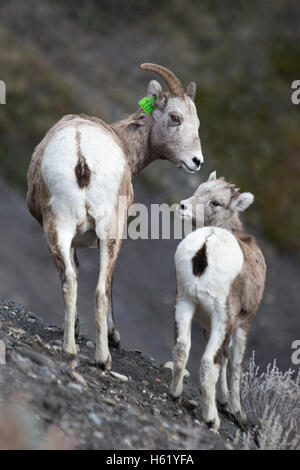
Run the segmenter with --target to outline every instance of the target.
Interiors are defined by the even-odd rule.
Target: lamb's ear
[[[151,80],[149,83],[147,91],[147,95],[149,98],[155,96],[156,98],[154,105],[154,106],[159,108],[161,109],[164,107],[165,103],[165,99],[164,97],[162,88],[159,82],[155,80]]]
[[[254,200],[254,196],[252,193],[248,192],[243,192],[245,193],[240,194],[237,198],[233,200],[231,206],[233,210],[239,211],[243,211],[249,207],[253,202]]]
[[[217,179],[216,172],[217,171],[213,171],[209,176],[208,180],[206,181],[213,181]]]

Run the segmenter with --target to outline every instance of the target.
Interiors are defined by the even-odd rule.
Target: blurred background
[[[42,230],[29,214],[25,206],[26,174],[32,152],[49,128],[65,114],[82,112],[98,116],[109,122],[123,118],[137,109],[137,103],[145,94],[149,80],[158,77],[138,69],[141,62],[153,62],[169,67],[179,76],[185,86],[193,79],[197,84],[196,104],[201,122],[200,132],[205,162],[199,175],[187,175],[168,162],[155,162],[134,180],[135,202],[147,204],[178,201],[189,196],[212,169],[256,196],[255,203],[244,217],[247,229],[258,237],[267,259],[268,278],[263,302],[252,326],[247,352],[248,357],[255,349],[257,363],[264,366],[275,358],[281,368],[291,367],[292,342],[300,337],[299,319],[300,311],[300,158],[300,107],[291,103],[291,83],[300,77],[300,3],[281,0],[227,1],[225,6],[221,0],[126,1],[116,0],[86,1],[72,0],[0,0],[0,79],[7,83],[7,105],[0,105],[0,297],[16,301],[53,323],[62,325],[63,309],[59,279],[47,249]],[[114,277],[114,309],[123,347],[142,350],[161,362],[170,359],[173,342],[173,309],[175,282],[173,261],[177,240],[125,240],[123,245]],[[79,314],[92,339],[94,335],[93,295],[97,280],[98,254],[96,250],[79,250]],[[202,332],[195,325],[189,367],[195,375],[204,343]]]

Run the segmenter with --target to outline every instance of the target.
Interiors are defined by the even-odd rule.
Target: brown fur
[[[244,256],[244,263],[242,271],[235,280],[231,288],[230,296],[232,303],[236,302],[237,296],[240,296],[239,308],[238,312],[240,322],[251,321],[257,310],[262,299],[266,275],[266,264],[262,253],[253,236],[243,233],[237,233],[236,237]],[[231,307],[236,311],[234,305]]]
[[[192,259],[193,270],[193,274],[196,276],[201,276],[208,264],[206,249],[206,243],[203,244],[203,245],[198,251]]]
[[[75,172],[78,184],[81,189],[88,186],[90,181],[91,172],[81,151],[80,144],[80,133],[78,127],[76,130],[76,142],[77,146],[78,162],[75,168]]]
[[[138,110],[137,112],[131,115],[126,119],[112,124],[111,127],[118,137],[124,151],[131,174],[134,175],[138,173],[154,159],[154,156],[149,153],[149,141],[151,128],[153,120],[150,115],[145,115],[142,110]]]
[[[54,134],[65,127],[70,125],[70,120],[74,120],[79,117],[75,115],[66,115],[55,125],[48,131],[44,138],[35,149],[30,164],[27,177],[28,181],[28,188],[26,202],[28,208],[33,217],[43,226],[45,214],[48,212],[49,194],[48,189],[41,175],[41,164],[44,151],[48,143]]]

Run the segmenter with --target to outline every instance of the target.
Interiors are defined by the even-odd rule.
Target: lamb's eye
[[[172,122],[177,123],[175,124],[180,124],[180,120],[179,116],[175,115],[176,114],[171,114],[170,117]]]
[[[218,201],[214,200],[210,202],[210,205],[214,207],[216,207],[220,206],[220,203]]]

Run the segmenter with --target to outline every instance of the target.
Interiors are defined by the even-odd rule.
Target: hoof
[[[77,316],[75,323],[75,337],[78,338],[79,334],[80,334],[82,325],[81,322]]]
[[[239,423],[244,425],[247,424],[247,417],[245,413],[243,411],[239,410],[238,412],[232,413],[234,417]]]
[[[225,403],[217,402],[218,409],[223,413],[229,415],[231,414],[230,407],[229,408],[229,403],[227,402]]]
[[[77,354],[77,348],[75,343],[72,345],[66,345],[64,344],[62,348],[63,353],[70,356],[76,356]]]
[[[212,427],[208,429],[210,430],[210,431],[217,435],[220,435],[220,432],[216,429],[215,429]]]
[[[116,330],[112,331],[114,332],[109,333],[108,338],[109,346],[114,347],[112,348],[120,349],[120,336],[118,331]]]
[[[103,370],[107,371],[111,370],[112,362],[112,360],[110,355],[109,353],[107,360],[104,362],[95,358],[95,362],[97,366],[98,366]]]
[[[216,433],[218,433],[220,425],[220,420],[218,416],[218,414],[214,419],[210,420],[206,420],[206,423],[210,430]]]
[[[171,396],[174,400],[179,400],[181,396],[182,392],[182,383],[180,387],[179,383],[178,385],[175,384],[173,380],[172,381],[169,388],[169,392]]]
[[[181,395],[175,396],[170,392],[170,398],[175,402],[173,403],[181,404],[182,399]]]
[[[75,359],[76,355],[77,354],[70,353],[66,351],[62,350],[62,359],[67,362],[72,361]]]

